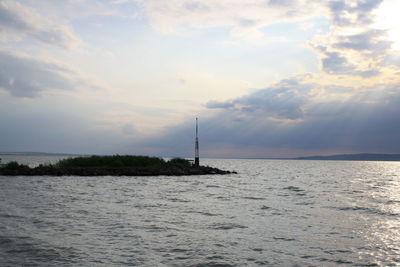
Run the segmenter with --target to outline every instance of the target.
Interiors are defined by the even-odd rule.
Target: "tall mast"
[[[198,133],[198,118],[196,118],[196,131],[195,148],[195,166],[199,166],[199,150]]]

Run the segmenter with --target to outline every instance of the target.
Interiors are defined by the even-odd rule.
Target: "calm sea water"
[[[271,160],[236,160],[208,159],[202,163],[229,170],[236,170],[240,174],[221,176],[140,177],[14,177],[0,176],[0,266],[227,266],[400,266],[400,163],[394,162],[299,161]],[[52,157],[15,157],[18,161],[35,165],[44,162],[55,162],[58,158]],[[4,162],[12,159],[2,156]]]

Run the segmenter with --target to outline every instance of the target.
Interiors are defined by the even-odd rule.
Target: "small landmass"
[[[14,161],[6,164],[0,167],[0,175],[15,176],[158,176],[162,175],[169,176],[194,175],[219,174],[226,174],[237,173],[232,171],[227,171],[207,166],[197,166],[188,160],[180,158],[174,158],[170,160],[165,160],[161,158],[144,156],[114,155],[112,156],[97,156],[75,157],[61,160],[54,164],[40,165],[36,167],[30,167]]]

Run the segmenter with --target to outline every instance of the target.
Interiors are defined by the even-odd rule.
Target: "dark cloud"
[[[206,107],[211,108],[219,108],[235,110],[245,113],[253,113],[265,117],[287,119],[297,119],[302,117],[302,106],[304,103],[309,90],[309,86],[300,84],[296,79],[287,79],[274,86],[256,92],[250,95],[239,98],[232,101],[221,102],[215,101],[211,101],[206,104]]]
[[[67,68],[54,63],[44,61],[7,52],[0,51],[0,88],[7,91],[12,95],[18,97],[26,97],[30,98],[39,96],[42,91],[54,89],[70,90],[74,88],[74,83],[73,78],[78,80],[72,71]]]
[[[315,102],[304,94],[300,101],[296,102],[294,110],[302,110],[301,119],[288,121],[284,120],[278,120],[268,115],[270,111],[256,112],[249,112],[243,109],[235,108],[224,109],[214,116],[207,118],[200,118],[200,138],[203,155],[224,156],[253,156],[257,154],[256,149],[265,150],[264,156],[274,156],[273,151],[283,150],[287,151],[319,151],[323,153],[327,151],[397,153],[400,149],[400,144],[397,139],[400,134],[400,85],[391,85],[384,88],[365,88],[347,100],[334,100]],[[193,149],[194,127],[194,120],[170,129],[167,134],[158,139],[153,139],[143,144],[160,148],[164,155],[183,155],[190,156]],[[271,100],[270,89],[266,89],[233,101],[235,103],[241,102],[245,99],[259,99],[254,104],[256,109],[260,106],[270,106]],[[310,90],[322,86],[314,85],[302,85],[299,80],[297,83],[287,83],[286,91],[298,91],[300,87]],[[291,94],[284,94],[279,102],[291,103]],[[340,90],[349,91],[351,88],[339,88],[326,86],[325,90]],[[223,150],[226,147],[236,147],[235,152]],[[283,98],[288,98],[286,102]]]
[[[11,39],[18,37],[28,36],[40,42],[56,46],[67,49],[73,48],[77,46],[79,42],[79,40],[68,27],[57,24],[44,20],[41,15],[34,11],[25,7],[17,2],[7,1],[0,1],[0,32],[2,35],[1,39],[7,39],[8,35]]]
[[[308,85],[302,85],[295,79],[289,79],[283,81],[275,86],[266,89],[260,90],[250,95],[238,99],[234,101],[236,108],[244,112],[254,112],[264,116],[275,118],[294,119],[302,118],[302,111],[301,107],[305,103],[305,99],[308,93],[309,89]]]

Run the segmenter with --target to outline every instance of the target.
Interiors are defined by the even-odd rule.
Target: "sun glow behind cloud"
[[[400,50],[400,18],[399,14],[400,6],[400,1],[396,0],[388,1],[383,3],[376,11],[376,22],[373,26],[379,29],[388,30],[388,39],[393,42],[392,48],[396,50]]]
[[[284,156],[336,152],[397,152],[397,138],[400,134],[399,110],[400,22],[397,12],[400,8],[399,0],[336,0],[328,1],[306,0],[293,1],[225,0],[174,0],[170,1],[150,0],[103,1],[97,0],[63,1],[56,4],[51,0],[0,0],[0,32],[8,34],[0,37],[0,71],[0,101],[0,126],[0,150],[38,150],[89,153],[145,153],[151,151],[159,155],[188,155],[192,153],[193,117],[200,116],[202,128],[203,155],[224,156],[236,155],[249,156]],[[48,110],[47,123],[40,127],[30,124],[38,107]],[[70,138],[70,145],[66,144],[63,133],[51,130],[66,127],[76,130],[75,138]],[[82,147],[79,142],[91,135],[101,141]],[[18,118],[6,110],[22,110]],[[65,105],[53,105],[54,99],[58,99]]]

